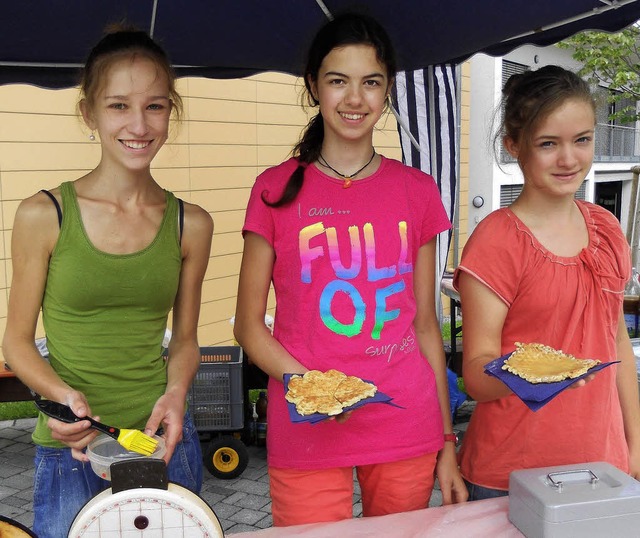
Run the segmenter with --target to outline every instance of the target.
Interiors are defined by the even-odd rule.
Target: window
[[[508,80],[512,75],[517,74],[523,73],[530,70],[529,66],[511,61],[503,60],[502,63],[502,88]]]
[[[502,185],[500,189],[500,207],[503,208],[508,206],[512,204],[520,193],[522,189],[522,185]]]

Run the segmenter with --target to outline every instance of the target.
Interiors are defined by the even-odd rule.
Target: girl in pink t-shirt
[[[524,177],[523,191],[510,207],[493,212],[480,223],[466,245],[454,281],[460,292],[464,323],[464,349],[463,372],[467,392],[478,401],[460,451],[460,464],[472,500],[508,494],[509,472],[519,469],[599,461],[606,461],[640,478],[640,411],[635,361],[622,313],[624,286],[630,275],[629,247],[614,215],[599,206],[575,199],[575,194],[589,172],[594,154],[595,104],[587,84],[575,74],[556,66],[550,66],[511,77],[504,88],[504,147],[518,162]],[[516,342],[539,342],[578,357],[621,362],[579,381],[534,413],[500,381],[483,373],[485,364],[514,350]]]
[[[234,334],[253,361],[270,375],[267,442],[273,521],[278,526],[352,518],[353,471],[356,467],[366,517],[427,507],[437,472],[445,504],[466,500],[466,490],[457,468],[452,432],[443,346],[435,310],[435,236],[450,227],[433,177],[377,154],[372,144],[373,128],[385,110],[395,74],[395,62],[388,36],[378,23],[362,15],[343,15],[328,23],[315,38],[310,49],[304,78],[311,105],[320,107],[294,151],[295,157],[260,174],[252,190],[243,230],[245,239]],[[397,405],[371,404],[317,424],[292,423],[284,396],[283,374],[336,369],[372,382]],[[263,323],[271,282],[274,288],[277,305],[273,337]]]

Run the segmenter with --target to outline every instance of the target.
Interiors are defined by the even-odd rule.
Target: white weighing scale
[[[70,529],[69,538],[113,538],[120,537],[153,538],[223,538],[224,534],[218,518],[206,502],[196,494],[181,486],[166,481],[166,466],[162,460],[139,459],[116,463],[111,466],[112,487],[102,492],[90,500],[78,513]]]

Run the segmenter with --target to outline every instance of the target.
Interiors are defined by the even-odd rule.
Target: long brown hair
[[[347,13],[337,16],[322,27],[313,40],[308,51],[304,77],[307,100],[310,106],[315,107],[319,104],[311,90],[311,81],[316,81],[323,60],[333,49],[349,45],[369,45],[375,49],[378,62],[386,68],[389,81],[394,79],[396,71],[395,52],[389,37],[383,27],[374,19],[366,15],[353,13]],[[291,203],[302,189],[305,169],[319,157],[324,138],[324,125],[320,110],[308,123],[299,141],[293,150],[293,156],[297,158],[299,165],[290,177],[279,200],[270,203],[266,199],[266,193],[262,193],[262,201],[270,207],[280,207]]]

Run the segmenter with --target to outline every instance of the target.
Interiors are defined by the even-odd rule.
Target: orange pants
[[[353,468],[349,467],[309,470],[269,468],[270,490],[272,501],[272,514],[274,526],[288,526],[308,523],[337,521],[353,517]],[[356,467],[357,476],[360,486],[364,516],[375,516],[426,508],[428,504],[434,484],[436,453],[396,462],[360,466]]]

